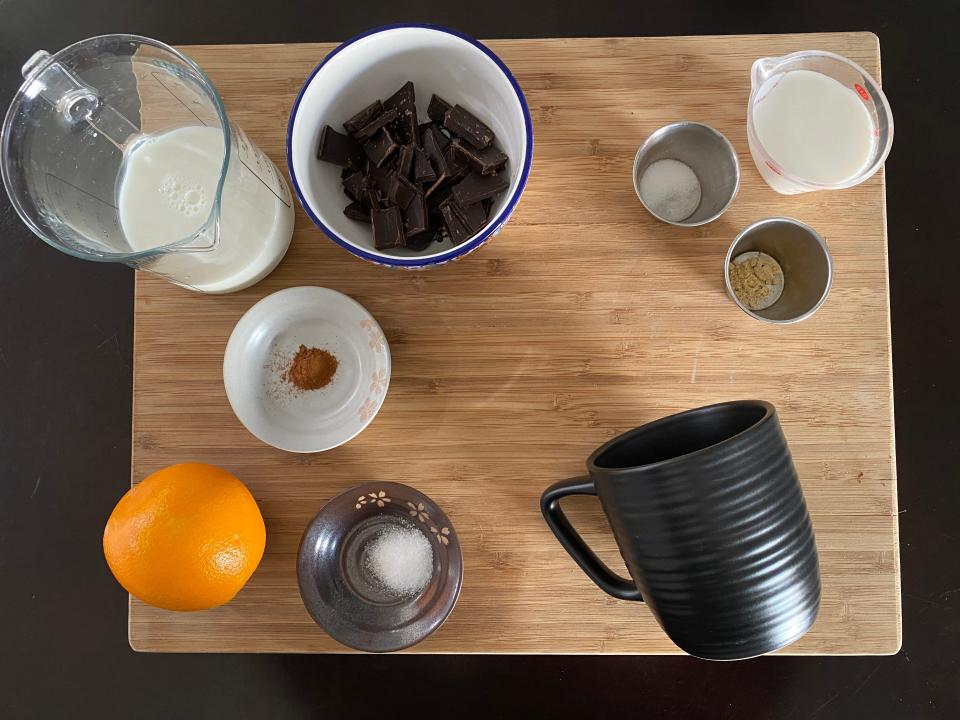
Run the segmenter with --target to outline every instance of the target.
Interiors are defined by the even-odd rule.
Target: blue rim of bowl
[[[437,25],[417,23],[397,23],[378,27],[357,35],[342,43],[328,54],[314,69],[304,83],[291,109],[286,136],[286,151],[289,176],[301,206],[310,218],[329,238],[348,251],[364,259],[375,263],[399,267],[424,267],[448,262],[475,250],[497,232],[509,218],[525,188],[532,162],[533,146],[533,129],[527,101],[516,79],[499,57],[479,41],[449,28]],[[346,241],[323,223],[310,207],[302,192],[293,167],[292,156],[292,132],[302,98],[316,75],[335,55],[354,43],[369,36],[397,29],[425,29],[449,34],[467,42],[480,50],[496,64],[511,84],[520,103],[523,114],[526,134],[526,147],[525,160],[516,189],[501,212],[487,227],[471,240],[441,255],[426,259],[394,257],[369,253]]]

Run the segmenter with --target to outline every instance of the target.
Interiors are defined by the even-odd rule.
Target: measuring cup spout
[[[63,122],[69,127],[85,122],[102,134],[121,151],[139,134],[138,128],[114,108],[103,101],[101,94],[94,88],[86,84],[61,64],[51,60],[50,54],[42,50],[35,53],[24,65],[22,71],[24,77],[28,82],[26,92],[46,101],[56,109]]]
[[[756,90],[768,79],[780,62],[781,58],[777,57],[761,58],[753,63],[751,70],[751,84],[752,90]]]

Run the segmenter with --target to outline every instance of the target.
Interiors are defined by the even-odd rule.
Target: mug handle
[[[586,544],[570,523],[560,507],[560,500],[564,497],[572,495],[585,495],[596,496],[597,492],[592,479],[587,476],[558,482],[547,489],[541,497],[541,511],[549,527],[564,548],[590,579],[609,595],[622,600],[643,601],[640,591],[633,581],[621,577],[610,570]]]

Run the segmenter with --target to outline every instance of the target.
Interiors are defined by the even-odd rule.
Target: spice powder
[[[286,380],[300,390],[316,390],[324,387],[332,381],[338,366],[338,361],[334,355],[325,350],[317,348],[309,348],[301,344],[293,358],[289,370],[285,373]]]
[[[761,255],[757,255],[738,262],[730,262],[728,272],[731,287],[738,300],[752,310],[760,310],[770,306],[772,302],[765,302],[775,287],[783,284],[782,271],[777,263]]]

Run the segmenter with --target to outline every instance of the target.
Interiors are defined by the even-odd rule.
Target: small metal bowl
[[[455,606],[461,588],[463,571],[462,555],[457,536],[447,516],[430,498],[410,487],[398,483],[383,482],[356,486],[335,497],[325,505],[304,531],[298,553],[298,580],[301,597],[312,618],[337,641],[355,649],[372,652],[388,652],[403,649],[420,642],[441,626]],[[386,527],[391,525],[417,529],[425,535],[433,548],[433,572],[426,586],[417,594],[404,597],[391,596],[371,578],[363,563],[367,546]]]
[[[710,126],[695,122],[683,121],[663,126],[650,135],[637,151],[633,168],[633,181],[637,196],[646,209],[659,220],[679,227],[694,227],[708,223],[718,218],[732,203],[738,191],[740,179],[740,167],[735,149],[725,136]],[[647,205],[640,193],[640,181],[647,168],[653,163],[665,159],[678,160],[691,168],[700,182],[701,198],[699,205],[688,217],[681,221],[672,221],[662,217]]]
[[[786,217],[774,217],[758,221],[744,229],[732,243],[725,257],[723,269],[726,291],[733,302],[751,317],[768,323],[783,324],[796,323],[809,317],[824,303],[832,284],[833,265],[831,256],[825,242],[817,232],[802,222]],[[729,264],[746,252],[761,252],[771,257],[779,264],[783,275],[783,291],[775,303],[762,310],[752,310],[738,299],[732,289],[729,276]]]

